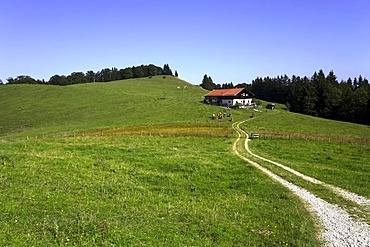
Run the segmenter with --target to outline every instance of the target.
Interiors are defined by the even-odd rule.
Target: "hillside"
[[[7,85],[0,88],[0,102],[1,106],[0,113],[1,118],[0,129],[0,136],[23,132],[27,132],[28,135],[36,134],[54,133],[66,131],[75,131],[95,128],[175,122],[204,121],[211,114],[210,108],[198,103],[206,92],[202,89],[176,78],[157,76],[158,77],[125,80],[106,83],[97,83],[81,84],[63,87],[57,86],[35,85]]]
[[[214,106],[199,104],[202,100],[207,91],[174,77],[155,76],[151,78],[132,79],[105,83],[93,83],[72,85],[63,87],[59,86],[25,84],[21,85],[8,85],[0,87],[0,114],[1,118],[0,127],[0,136],[17,134],[18,136],[56,133],[72,131],[82,131],[100,128],[110,128],[128,126],[137,126],[158,124],[191,123],[219,124],[231,127],[226,121],[210,121],[209,116],[213,113],[225,110]],[[257,114],[257,119],[250,123],[250,131],[281,131],[335,135],[348,135],[358,137],[370,138],[370,127],[361,125],[323,119],[284,111],[285,106],[278,104],[279,113],[264,110]],[[234,113],[234,120],[243,119],[253,114],[247,111],[226,111]]]
[[[366,126],[322,119],[288,112],[280,105],[273,111],[262,108],[255,110],[232,110],[199,103],[206,91],[176,78],[159,76],[154,77],[102,83],[81,84],[63,87],[40,85],[8,85],[0,87],[0,170],[0,243],[5,246],[58,246],[63,245],[80,246],[143,245],[246,246],[320,246],[319,227],[302,202],[292,193],[232,153],[236,135],[232,133],[232,124],[239,121],[249,119],[240,126],[248,132],[260,133],[267,136],[250,142],[250,147],[255,153],[288,165],[301,172],[366,197],[370,196],[369,182],[370,166],[369,148],[370,128]],[[324,189],[293,177],[284,170],[261,163],[277,174],[317,194],[329,201],[349,208],[354,206]],[[210,114],[220,112],[232,113],[233,122],[227,118],[212,120]],[[245,156],[244,145],[240,142],[237,149]],[[370,222],[369,216],[357,215]],[[67,132],[73,135],[57,135]]]

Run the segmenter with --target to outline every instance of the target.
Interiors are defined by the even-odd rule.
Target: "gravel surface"
[[[301,198],[305,203],[310,211],[315,213],[324,229],[322,235],[324,240],[325,246],[335,247],[342,246],[370,246],[370,227],[365,223],[354,219],[345,211],[336,205],[327,202],[322,199],[317,197],[308,191],[287,181],[255,162],[243,156],[238,152],[236,147],[241,138],[242,134],[248,135],[244,131],[240,129],[239,124],[234,124],[234,129],[238,132],[239,138],[234,142],[233,149],[234,153],[242,159],[253,165],[258,169],[262,171],[276,181],[277,181]],[[313,178],[312,182],[322,184],[322,182]],[[245,142],[245,147],[248,151],[248,137]],[[305,175],[297,172],[299,175],[295,174],[298,176]],[[343,192],[345,190],[340,189],[338,190]],[[349,192],[348,193],[353,196],[353,193]],[[365,197],[365,205],[367,199]]]
[[[265,158],[255,154],[251,152],[248,146],[248,135],[246,134],[247,135],[247,139],[245,143],[245,149],[246,149],[248,153],[257,158],[265,161],[275,165],[284,169],[288,171],[305,180],[313,183],[322,185],[329,189],[333,192],[355,203],[362,205],[369,206],[370,208],[370,199],[368,199],[362,196],[356,194],[335,186],[326,183],[319,180],[303,174],[289,167],[283,165],[279,163]]]

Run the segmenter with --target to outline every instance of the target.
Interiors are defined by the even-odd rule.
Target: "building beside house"
[[[271,103],[269,104],[267,104],[266,107],[268,109],[274,110],[275,108],[275,104]]]
[[[210,92],[204,96],[204,103],[210,104],[219,105],[230,107],[234,107],[238,106],[239,107],[244,108],[249,106],[250,107],[254,105],[253,101],[254,95],[253,93],[249,91],[244,88],[233,88],[229,89],[216,89]]]

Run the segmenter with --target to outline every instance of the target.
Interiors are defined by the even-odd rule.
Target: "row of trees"
[[[368,80],[360,76],[357,78],[339,82],[332,70],[326,76],[322,70],[315,72],[311,78],[306,77],[301,77],[293,75],[291,78],[285,75],[274,78],[267,77],[263,78],[257,78],[252,81],[251,90],[257,98],[268,101],[286,104],[288,110],[295,112],[331,119],[346,121],[370,125],[370,86]]]
[[[370,125],[370,88],[369,81],[361,76],[353,79],[350,78],[346,81],[339,81],[332,70],[326,76],[322,70],[315,72],[311,78],[292,75],[291,79],[286,75],[273,78],[268,77],[262,78],[257,77],[251,84],[238,84],[235,87],[244,87],[253,92],[258,99],[279,103],[286,104],[288,110],[299,113],[331,119],[351,122]],[[233,83],[215,84],[210,76],[204,75],[202,82],[200,86],[205,89],[209,90],[225,88],[234,88]]]
[[[46,82],[43,80],[37,80],[29,76],[23,75],[22,75],[15,78],[9,77],[11,78],[7,78],[7,84],[42,84]]]
[[[159,75],[168,75],[173,76],[172,70],[171,70],[169,65],[165,64],[162,68],[151,64],[149,65],[145,65],[129,67],[119,70],[114,67],[112,69],[106,68],[100,71],[96,72],[90,70],[85,73],[81,72],[72,72],[69,76],[61,75],[55,75],[50,78],[49,81],[41,80],[37,80],[29,76],[22,75],[15,78],[7,78],[7,84],[43,84],[58,85],[62,86],[76,84],[96,82],[105,82],[118,80],[122,80],[134,78],[138,78],[154,76]],[[178,77],[177,71],[175,71],[175,76]]]
[[[245,84],[239,84],[235,86],[234,85],[231,81],[230,83],[216,84],[214,83],[211,77],[206,74],[205,74],[203,78],[202,83],[199,85],[203,88],[207,90],[222,89],[227,89],[237,87],[244,87],[247,85]]]

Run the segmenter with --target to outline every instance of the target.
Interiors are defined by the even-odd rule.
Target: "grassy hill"
[[[263,133],[273,137],[252,142],[253,151],[291,165],[296,169],[326,181],[341,185],[345,179],[345,187],[365,196],[369,196],[370,151],[366,142],[370,137],[370,128],[364,126],[325,120],[287,112],[280,105],[276,111],[231,110],[198,103],[206,92],[198,87],[173,77],[155,77],[103,83],[82,84],[64,87],[37,85],[8,85],[0,87],[0,206],[0,245],[29,246],[56,246],[163,245],[176,246],[180,245],[293,246],[318,246],[321,242],[315,237],[318,232],[314,221],[299,200],[283,187],[268,178],[231,153],[231,147],[234,140],[230,119],[210,120],[211,114],[221,111],[232,113],[234,121],[246,119],[255,113],[255,119],[242,126],[249,131]],[[362,142],[346,144],[334,138],[343,135]],[[324,140],[301,140],[301,135],[324,135]],[[58,134],[67,132],[75,134],[66,137]],[[317,161],[312,167],[312,151]],[[323,189],[310,188],[321,194]],[[357,175],[359,180],[350,179]]]
[[[8,85],[0,88],[0,102],[2,106],[0,112],[2,118],[0,129],[0,135],[25,131],[29,133],[55,133],[53,132],[83,130],[91,128],[174,122],[202,121],[208,112],[206,107],[198,104],[205,91],[195,86],[173,77],[154,77],[103,83],[81,84],[65,87],[38,85]]]
[[[261,112],[245,111],[234,111],[206,105],[200,104],[206,91],[199,87],[193,85],[174,77],[169,77],[155,76],[157,77],[125,80],[106,83],[99,83],[79,84],[65,87],[41,85],[8,85],[0,87],[0,114],[1,118],[0,127],[0,136],[11,135],[22,136],[22,133],[30,135],[56,133],[68,131],[82,131],[100,128],[110,128],[126,126],[150,126],[156,124],[168,124],[201,123],[207,125],[217,123],[217,125],[230,126],[227,121],[212,121],[209,117],[213,113],[220,111],[234,114],[234,120],[244,119],[256,113],[258,118],[249,124],[250,131],[259,132],[270,131],[311,133],[318,134],[349,136],[361,138],[370,138],[370,126],[366,126],[343,122],[334,121],[286,112],[282,105],[278,105],[279,114],[274,111],[268,111],[263,108]]]

